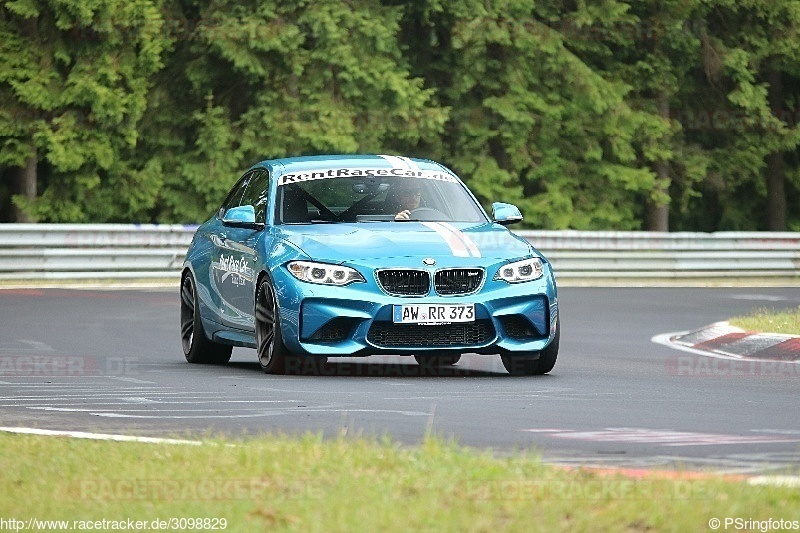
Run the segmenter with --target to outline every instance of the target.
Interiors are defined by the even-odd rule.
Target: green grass
[[[729,323],[734,326],[750,331],[796,335],[800,335],[800,307],[794,310],[779,311],[763,308],[757,310],[751,314],[730,319]]]
[[[245,440],[213,440],[198,446],[96,441],[0,433],[0,518],[66,520],[151,520],[176,518],[225,519],[226,531],[489,531],[705,531],[710,518],[740,517],[757,520],[800,519],[800,489],[759,486],[717,478],[670,480],[659,478],[633,479],[551,467],[524,453],[502,458],[432,438],[412,449],[391,442],[340,438],[264,436]]]

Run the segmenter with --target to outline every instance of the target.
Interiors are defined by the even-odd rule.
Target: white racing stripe
[[[398,167],[406,170],[417,171],[421,171],[420,167],[413,160],[408,157],[400,156],[380,155],[380,157],[388,161],[393,167],[398,168]]]
[[[422,222],[420,223],[439,234],[449,246],[454,256],[459,257],[471,257],[464,243],[445,227],[438,223],[434,222]]]
[[[465,245],[472,255],[472,257],[481,257],[481,254],[477,246],[468,235],[450,224],[445,222],[441,222],[441,225],[446,228],[453,232],[456,237],[462,240]]]
[[[420,222],[425,226],[434,231],[443,238],[450,248],[454,256],[459,257],[481,257],[480,251],[472,240],[461,231],[449,224],[437,222]]]
[[[384,155],[380,155],[380,157],[388,161],[393,167],[398,168],[402,168],[408,170],[415,170],[413,166],[409,165],[406,159],[396,156]]]
[[[450,248],[454,256],[459,257],[481,257],[481,253],[477,246],[471,238],[460,230],[449,223],[441,222],[422,222],[423,225],[433,230],[443,238]],[[420,171],[419,167],[411,158],[400,156],[380,155],[396,168],[401,168],[414,171]]]
[[[412,160],[410,158],[400,156],[402,157],[397,157],[402,161],[403,161],[407,164],[409,169],[414,170],[420,170],[419,166]]]

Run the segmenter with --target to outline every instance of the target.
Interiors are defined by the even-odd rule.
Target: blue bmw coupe
[[[555,277],[547,260],[526,241],[507,230],[506,225],[523,220],[518,207],[494,202],[491,219],[457,175],[437,162],[391,155],[299,157],[264,161],[247,170],[212,217],[199,227],[188,250],[181,277],[181,336],[185,358],[191,363],[226,364],[234,346],[255,347],[261,367],[268,373],[282,373],[300,359],[387,354],[413,355],[420,364],[454,365],[464,353],[499,354],[507,371],[513,375],[547,374],[555,365],[559,348],[560,327]]]

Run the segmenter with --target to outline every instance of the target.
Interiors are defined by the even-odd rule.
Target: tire
[[[191,273],[186,273],[183,278],[181,285],[181,339],[185,358],[189,363],[200,364],[225,364],[231,359],[232,346],[216,343],[207,338],[203,328],[199,308],[199,303],[195,282]]]
[[[266,373],[275,374],[282,374],[286,372],[288,364],[292,359],[282,340],[279,312],[274,290],[268,279],[260,281],[256,294],[255,307],[255,328],[258,358],[260,366]]]
[[[414,358],[420,366],[426,366],[431,365],[437,367],[451,366],[457,364],[461,358],[460,354],[452,355],[449,354],[445,355],[415,355]]]
[[[517,376],[521,376],[542,375],[550,372],[553,368],[556,362],[559,350],[560,336],[560,320],[557,325],[555,336],[551,342],[544,350],[540,351],[538,359],[531,359],[530,356],[522,355],[501,355],[503,365],[510,375]]]

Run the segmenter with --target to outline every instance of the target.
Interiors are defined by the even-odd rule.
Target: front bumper
[[[354,283],[344,287],[336,287],[300,282],[282,268],[276,268],[273,274],[280,311],[283,341],[291,352],[302,354],[332,356],[360,356],[378,354],[423,354],[427,352],[462,352],[493,354],[539,352],[551,342],[555,334],[558,314],[556,285],[549,264],[545,264],[545,273],[539,280],[514,284],[487,279],[478,292],[469,295],[449,296],[402,297],[385,294],[372,277],[365,283]],[[392,323],[393,305],[410,304],[471,303],[475,305],[475,322],[439,325],[413,325]]]

